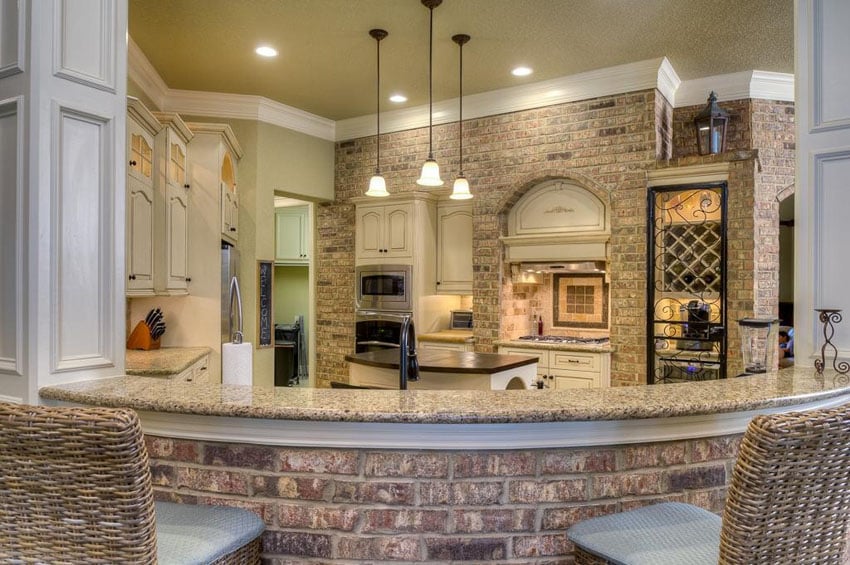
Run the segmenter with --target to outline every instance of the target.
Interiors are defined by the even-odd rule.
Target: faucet
[[[419,381],[419,365],[415,345],[416,341],[414,324],[412,318],[412,314],[407,313],[384,312],[364,310],[357,310],[358,315],[367,316],[401,318],[400,339],[399,378],[399,386],[400,390],[407,390],[408,381]]]

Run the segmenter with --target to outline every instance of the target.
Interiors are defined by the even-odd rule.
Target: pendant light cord
[[[428,159],[433,159],[432,140],[433,105],[432,90],[433,66],[433,6],[428,9],[430,14],[429,33],[429,155]]]
[[[377,63],[376,108],[377,119],[376,142],[377,148],[376,171],[376,175],[380,175],[380,42],[380,38],[376,42]]]
[[[463,42],[459,43],[460,51],[459,78],[459,151],[459,175],[463,177],[463,118],[462,120],[463,112]]]

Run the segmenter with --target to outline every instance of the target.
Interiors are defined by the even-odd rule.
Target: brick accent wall
[[[610,333],[613,349],[611,375],[614,386],[646,383],[646,169],[699,162],[692,122],[703,105],[674,109],[655,89],[465,121],[464,126],[464,170],[473,190],[473,304],[477,352],[493,352],[499,338],[522,334],[532,313],[539,308],[550,323],[552,312],[542,308],[551,287],[542,291],[510,282],[510,266],[504,263],[499,236],[507,233],[506,217],[512,205],[533,186],[553,178],[572,179],[608,202],[612,225],[610,275]],[[743,264],[729,267],[736,315],[774,315],[778,298],[778,210],[773,199],[777,192],[794,181],[793,104],[758,100],[741,100],[722,103],[730,114],[726,160],[750,159],[749,149],[757,148],[762,159],[755,177],[742,173],[728,207],[736,228],[750,233],[730,234],[730,254]],[[348,369],[344,356],[352,351],[354,338],[354,208],[349,199],[362,194],[375,167],[375,136],[337,143],[335,175],[335,201],[319,205],[317,253],[317,386],[328,386],[331,380],[347,381]],[[428,148],[427,128],[381,135],[381,167],[391,193],[417,190],[415,182]],[[457,173],[457,124],[434,127],[434,151],[448,188]],[[739,349],[736,330],[730,323],[729,349]]]
[[[534,564],[569,563],[573,548],[564,535],[567,527],[580,520],[661,501],[684,501],[721,513],[741,434],[706,439],[595,448],[488,451],[435,451],[293,448],[192,441],[146,436],[157,500],[244,507],[260,516],[268,526],[263,538],[264,564],[381,562],[394,561],[436,563],[463,561]]]

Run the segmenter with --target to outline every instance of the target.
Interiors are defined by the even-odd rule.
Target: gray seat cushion
[[[721,517],[702,509],[685,503],[662,503],[630,511],[587,520],[577,523],[567,531],[568,538],[579,547],[618,565],[714,565],[718,564],[721,524]]]
[[[155,502],[157,545],[157,556],[160,564],[208,564],[252,541],[264,531],[265,525],[261,519],[253,513],[242,509],[219,506],[207,506],[161,502]]]

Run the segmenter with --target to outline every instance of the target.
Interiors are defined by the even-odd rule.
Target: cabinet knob
[[[129,276],[129,280],[136,280],[136,275],[132,274],[130,275]]]
[[[231,227],[229,228],[231,232],[235,232],[237,231],[235,227]]]
[[[439,286],[441,283],[440,281],[437,281],[436,284],[437,285]]]
[[[185,277],[185,281],[187,282],[191,282],[192,281],[191,277]]]
[[[130,166],[135,166],[137,165],[137,161],[133,160],[130,160],[129,163]]]
[[[186,189],[189,189],[190,187],[190,185],[189,184],[185,184],[182,186]]]

